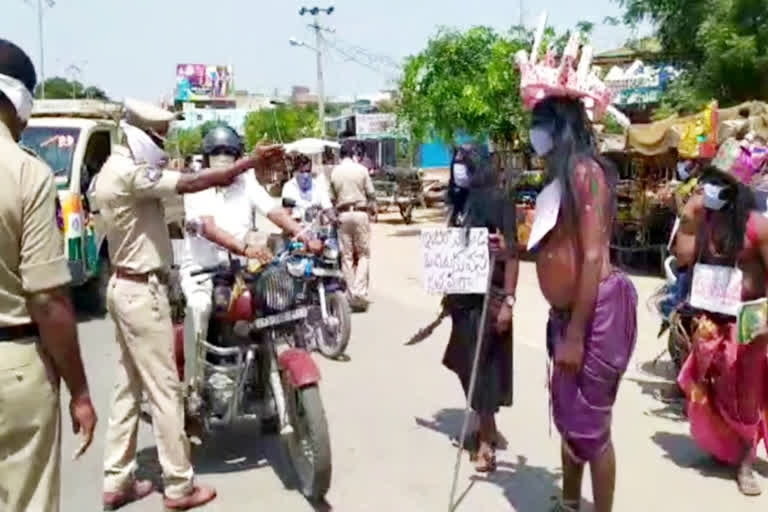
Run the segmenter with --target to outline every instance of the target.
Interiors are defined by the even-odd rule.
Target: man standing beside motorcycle
[[[206,337],[208,324],[212,309],[212,280],[203,276],[192,276],[193,272],[204,267],[226,262],[230,254],[267,262],[272,258],[267,248],[250,245],[247,236],[254,228],[255,214],[263,215],[285,231],[303,242],[314,252],[322,251],[322,243],[318,240],[313,240],[268,193],[258,181],[254,173],[250,172],[239,176],[230,185],[202,191],[185,197],[185,212],[186,224],[185,249],[181,269],[181,283],[190,311],[192,337],[185,334],[185,380],[188,385],[195,372],[195,344],[197,339]],[[203,141],[204,167],[214,169],[224,169],[232,166],[243,153],[243,144],[240,137],[234,129],[226,125],[220,125],[208,131]]]
[[[342,257],[342,267],[350,294],[350,303],[356,310],[366,310],[368,305],[369,266],[370,258],[370,215],[375,207],[375,192],[368,170],[352,158],[360,155],[353,141],[345,141],[341,149],[342,162],[332,170],[331,181],[331,195],[335,201],[336,209],[339,214]]]
[[[320,179],[313,176],[313,169],[312,160],[304,154],[298,154],[294,159],[294,175],[292,179],[285,183],[282,190],[282,198],[294,201],[296,205],[293,209],[293,214],[294,218],[303,219],[306,211],[311,207],[318,206],[323,210],[328,210],[333,209],[328,191],[324,185],[320,182]]]

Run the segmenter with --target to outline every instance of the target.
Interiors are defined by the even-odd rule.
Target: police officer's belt
[[[359,206],[354,204],[351,204],[347,205],[339,206],[337,209],[338,212],[342,213],[358,211],[367,211],[367,206]]]
[[[163,284],[168,284],[168,277],[167,273],[158,272],[136,273],[124,268],[118,267],[115,272],[116,277],[120,279],[132,281],[140,283],[148,283],[151,276],[156,276],[159,282]]]
[[[32,323],[24,324],[24,325],[0,327],[0,341],[10,341],[27,338],[39,337],[39,330],[37,325]]]

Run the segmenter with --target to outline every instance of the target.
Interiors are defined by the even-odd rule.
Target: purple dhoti
[[[611,427],[612,411],[621,378],[626,370],[635,346],[637,330],[637,294],[633,284],[624,274],[614,272],[600,283],[595,309],[585,334],[583,366],[577,375],[568,375],[555,366],[550,385],[553,415],[556,426],[573,458],[581,463],[592,461],[606,449],[611,439]],[[553,357],[553,348],[558,344],[564,342],[570,313],[552,310],[547,328],[547,343],[549,354]]]

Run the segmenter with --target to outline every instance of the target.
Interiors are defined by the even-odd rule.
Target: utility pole
[[[72,64],[64,71],[71,76],[72,86],[72,99],[77,99],[77,88],[78,78],[81,85],[81,89],[84,91],[85,89],[82,83],[82,68],[76,64]],[[82,61],[80,65],[85,65],[88,61]]]
[[[37,0],[38,22],[40,53],[40,61],[39,65],[40,75],[40,84],[41,98],[45,100],[45,82],[44,59],[44,35],[43,22],[44,8],[43,1],[50,7],[52,7],[56,4],[54,0]],[[27,0],[27,3],[31,3],[30,0]]]
[[[524,0],[519,0],[519,25],[522,27],[524,24]]]
[[[325,98],[323,68],[323,54],[321,30],[326,30],[319,24],[319,14],[323,13],[330,15],[334,12],[335,8],[331,6],[325,9],[317,7],[308,8],[304,7],[299,11],[300,15],[310,14],[314,17],[314,22],[310,27],[315,31],[316,39],[316,47],[313,49],[316,51],[317,73],[317,86],[319,119],[321,127],[321,136],[324,138],[326,134],[325,117]]]

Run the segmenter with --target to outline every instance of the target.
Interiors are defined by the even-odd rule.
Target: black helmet
[[[210,156],[216,149],[228,149],[237,157],[241,156],[243,152],[243,144],[241,138],[234,129],[226,125],[220,125],[211,129],[206,135],[203,140],[203,152],[206,156]]]

